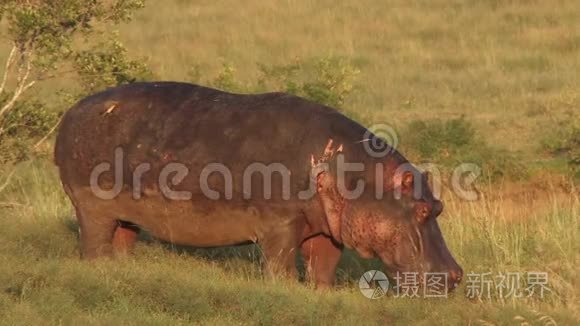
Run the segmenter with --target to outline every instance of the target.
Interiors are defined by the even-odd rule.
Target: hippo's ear
[[[396,171],[393,176],[392,183],[386,182],[385,188],[388,190],[398,189],[401,193],[408,194],[414,193],[416,187],[421,187],[420,182],[421,178],[417,178],[414,171]]]

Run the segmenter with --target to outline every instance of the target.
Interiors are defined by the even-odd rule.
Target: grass
[[[580,7],[575,0],[547,1],[488,1],[440,0],[340,1],[285,1],[267,2],[256,0],[233,4],[211,1],[188,2],[177,0],[170,0],[161,5],[151,3],[139,14],[134,22],[122,28],[120,34],[131,53],[147,57],[153,70],[162,79],[187,80],[190,69],[199,64],[203,76],[214,76],[226,61],[236,68],[236,75],[243,83],[254,84],[261,74],[256,64],[272,65],[289,64],[297,57],[304,59],[332,55],[347,57],[360,69],[357,89],[345,105],[347,113],[366,124],[385,123],[401,127],[413,119],[454,118],[465,115],[490,143],[497,144],[510,151],[522,151],[530,160],[536,160],[538,142],[545,129],[544,120],[575,112],[580,105],[578,72],[580,68]]]
[[[347,113],[366,124],[386,123],[400,127],[415,119],[448,119],[466,116],[489,143],[496,144],[510,151],[522,152],[528,161],[538,161],[538,147],[543,134],[550,128],[545,125],[575,114],[580,103],[580,80],[577,73],[580,69],[580,7],[575,0],[540,1],[404,0],[321,1],[289,0],[270,2],[251,0],[240,3],[226,3],[218,1],[199,1],[167,0],[162,4],[149,1],[132,22],[120,28],[120,36],[133,58],[144,58],[159,79],[190,81],[194,69],[203,81],[215,77],[223,68],[224,63],[234,67],[236,76],[243,84],[255,85],[261,74],[259,65],[287,65],[299,58],[305,60],[332,55],[347,58],[360,70],[356,90],[344,105]],[[39,84],[34,91],[41,98],[53,98],[59,89],[72,90],[77,84],[70,75],[56,73],[58,77]],[[8,54],[7,44],[1,43],[0,60]]]
[[[381,266],[377,261],[365,261],[348,252],[344,255],[339,272],[338,289],[326,292],[316,291],[306,284],[284,280],[264,280],[260,272],[258,251],[247,248],[181,250],[146,238],[139,242],[134,255],[123,260],[87,262],[80,260],[77,245],[77,228],[69,202],[61,190],[55,168],[44,160],[27,162],[19,167],[10,186],[0,197],[0,315],[2,324],[191,324],[362,324],[510,324],[528,322],[532,325],[546,325],[552,320],[558,325],[574,325],[580,318],[578,273],[580,244],[577,240],[580,223],[580,203],[578,198],[569,194],[541,199],[532,205],[524,198],[487,198],[466,204],[445,193],[446,210],[439,220],[450,249],[467,272],[484,273],[540,271],[548,273],[550,292],[543,298],[514,298],[502,299],[492,290],[492,299],[468,299],[466,282],[447,299],[412,299],[389,296],[376,300],[368,300],[359,293],[356,283],[364,271]]]
[[[466,282],[448,299],[405,299],[390,297],[370,301],[360,294],[355,283],[364,271],[381,266],[378,262],[361,260],[352,253],[345,254],[339,270],[338,289],[322,293],[298,282],[264,280],[261,276],[256,248],[206,250],[174,248],[146,238],[139,242],[135,255],[120,261],[83,262],[78,259],[76,224],[53,167],[45,158],[21,164],[8,188],[0,192],[0,324],[273,324],[468,324],[577,325],[580,320],[580,259],[579,224],[580,206],[577,190],[562,187],[548,170],[563,170],[566,164],[558,158],[546,160],[540,143],[559,121],[577,117],[580,104],[580,7],[575,0],[542,1],[404,0],[319,1],[291,0],[273,2],[253,0],[239,2],[166,0],[162,3],[150,1],[133,22],[122,27],[120,35],[132,56],[145,58],[159,79],[189,81],[193,75],[209,81],[228,67],[242,85],[255,85],[261,76],[259,65],[276,66],[291,64],[297,57],[304,61],[331,56],[348,59],[360,71],[353,94],[343,103],[346,113],[367,125],[385,123],[401,129],[414,120],[443,121],[465,117],[484,142],[518,155],[526,166],[545,176],[539,182],[507,184],[497,181],[482,190],[483,197],[477,202],[463,202],[450,194],[444,193],[445,213],[439,220],[450,248],[467,273],[548,271],[551,293],[543,299],[502,299],[495,295],[489,300],[466,299]],[[75,88],[70,75],[39,83],[32,94],[50,99],[57,90]],[[5,44],[0,44],[0,59],[7,53]]]

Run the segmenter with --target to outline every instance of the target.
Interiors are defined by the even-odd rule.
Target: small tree
[[[145,3],[141,0],[123,0],[109,1],[87,0],[3,0],[0,4],[0,19],[7,21],[7,36],[11,43],[11,49],[7,58],[3,75],[0,85],[0,94],[7,92],[11,94],[0,108],[0,121],[3,120],[8,111],[12,109],[21,96],[40,80],[46,77],[75,54],[72,44],[75,36],[80,34],[85,36],[95,31],[95,26],[100,23],[109,23],[116,24],[129,20],[134,10],[141,8]],[[13,78],[13,86],[9,91],[7,87],[8,83]],[[3,127],[0,122],[0,133]]]
[[[145,5],[143,0],[0,0],[0,18],[2,36],[9,42],[4,69],[0,74],[0,155],[0,164],[10,161],[22,159],[22,151],[31,149],[26,141],[42,139],[45,134],[56,127],[58,115],[47,111],[43,102],[24,95],[41,81],[50,78],[56,78],[64,74],[60,69],[64,67],[74,67],[69,73],[79,76],[84,92],[93,91],[101,88],[135,80],[147,70],[144,65],[126,58],[126,52],[121,43],[115,40],[104,43],[99,40],[100,31],[106,28],[110,34],[110,27],[130,20],[135,11]],[[7,155],[8,152],[17,152],[13,155]]]

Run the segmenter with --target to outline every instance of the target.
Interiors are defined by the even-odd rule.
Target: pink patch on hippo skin
[[[162,158],[162,160],[167,162],[168,161],[174,160],[174,158],[175,158],[173,154],[169,152],[167,152],[163,154],[161,158]]]
[[[362,258],[372,258],[375,256],[374,251],[372,248],[372,244],[375,238],[373,223],[369,217],[356,212],[351,207],[347,207],[344,214],[350,217],[347,219],[343,219],[343,224],[342,231],[344,235],[344,244],[348,247],[354,249]]]
[[[317,175],[317,191],[323,208],[324,208],[327,218],[327,222],[332,235],[337,242],[342,242],[341,229],[342,220],[346,204],[345,200],[341,197],[336,188],[336,184],[334,181],[333,177],[324,172]]]
[[[333,176],[329,174],[324,165],[333,158],[336,153],[342,152],[343,148],[342,144],[335,150],[333,147],[333,140],[329,139],[323,153],[320,159],[316,160],[314,155],[311,155],[311,166],[313,173],[316,173],[316,187],[321,203],[326,215],[327,221],[332,237],[338,242],[342,242],[342,237],[341,226],[344,213],[343,213],[346,203],[338,191],[336,183]]]
[[[330,154],[332,153],[332,149],[333,139],[329,138],[329,139],[324,151],[324,154]]]
[[[311,155],[311,163],[312,167],[314,167],[321,163],[325,163],[332,159],[335,155],[337,153],[339,153],[343,151],[343,146],[341,143],[336,150],[332,147],[334,142],[332,138],[329,138],[329,139],[321,157],[317,160],[315,160],[314,155]]]

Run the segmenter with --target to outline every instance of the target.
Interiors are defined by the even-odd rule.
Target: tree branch
[[[14,167],[10,173],[8,175],[5,181],[0,187],[0,193],[8,186],[12,178],[16,171],[16,167]]]
[[[0,94],[3,93],[5,88],[8,77],[9,71],[12,65],[15,53],[16,53],[17,48],[18,47],[14,44],[7,59],[3,76],[2,82],[0,85]]]
[[[16,89],[12,97],[0,110],[0,118],[9,110],[12,108],[18,99],[22,94],[36,83],[36,80],[28,81],[29,76],[32,69],[32,65],[29,58],[24,58],[26,54],[23,54],[23,61],[26,61],[26,69],[23,68],[23,63],[20,64],[18,81]]]
[[[34,145],[33,149],[36,150],[56,129],[60,124],[62,119],[62,116],[57,122],[50,130],[47,134]]]

